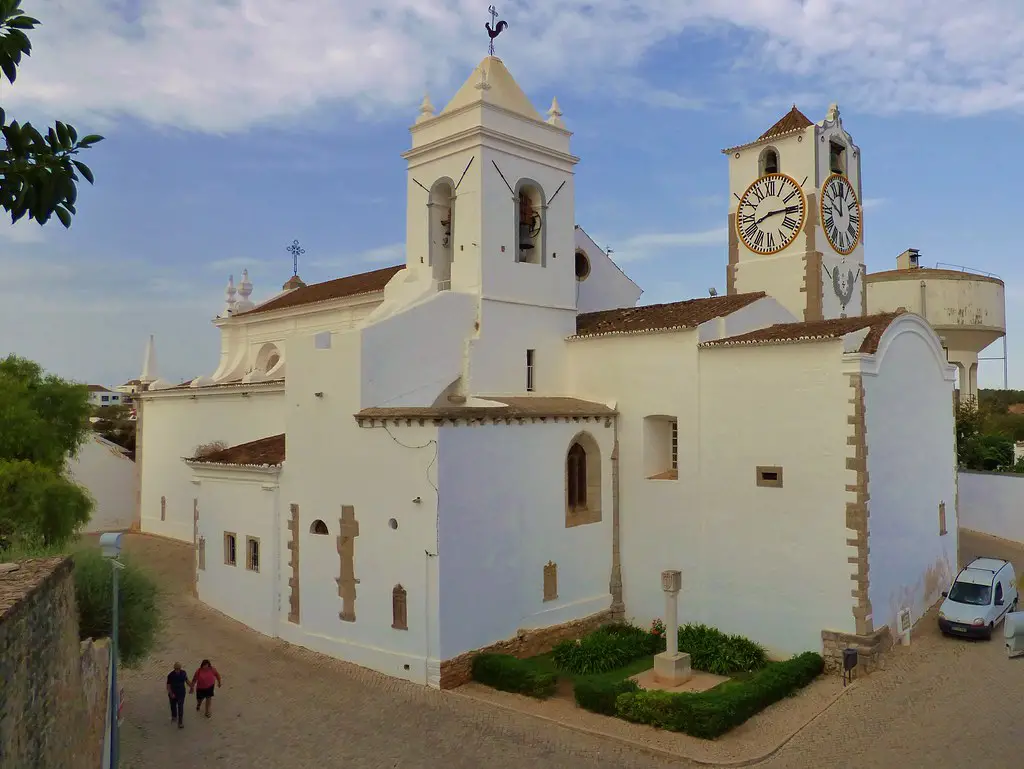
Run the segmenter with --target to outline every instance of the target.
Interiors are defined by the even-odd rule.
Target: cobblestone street
[[[554,769],[687,766],[506,711],[485,709],[466,699],[393,680],[262,636],[202,606],[186,593],[190,566],[188,546],[136,535],[127,537],[127,550],[159,575],[167,591],[165,640],[141,668],[121,674],[126,696],[121,765],[126,769],[180,769],[199,766],[307,769],[347,768]],[[929,616],[909,649],[900,649],[885,670],[866,679],[762,766],[789,769],[836,767],[931,767],[938,764],[998,769],[1019,765],[1024,660],[1007,660],[1000,635],[991,643],[969,643],[939,637]],[[203,657],[209,657],[224,677],[224,687],[217,690],[212,720],[197,717],[194,698],[188,698],[184,731],[171,722],[163,682],[174,661],[181,661],[190,674]],[[1011,557],[1019,568],[1024,565],[1021,551],[964,537],[961,550],[968,556],[983,552]]]

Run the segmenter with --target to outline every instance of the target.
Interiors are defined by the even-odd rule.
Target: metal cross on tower
[[[293,243],[285,249],[293,256],[293,275],[297,276],[298,273],[297,268],[298,257],[305,253],[305,249],[300,246],[298,240],[293,240]]]
[[[491,22],[485,23],[486,28],[490,39],[489,49],[489,55],[494,56],[495,51],[494,44],[494,40],[502,31],[508,27],[508,23],[505,20],[497,21],[498,12],[494,5],[490,5],[488,11],[491,17]]]

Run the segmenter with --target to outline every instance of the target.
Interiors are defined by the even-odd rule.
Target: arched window
[[[318,535],[328,535],[329,531],[327,525],[323,520],[317,519],[310,525],[310,533]]]
[[[587,485],[586,450],[578,443],[574,443],[569,450],[567,457],[567,470],[568,506],[571,511],[586,510],[587,496]]]
[[[773,147],[767,147],[761,153],[759,159],[759,176],[763,176],[780,172],[779,152]]]
[[[393,610],[393,620],[392,629],[407,630],[407,592],[400,583],[394,587],[392,592]]]
[[[544,265],[546,261],[544,244],[545,240],[544,224],[546,204],[541,187],[534,182],[523,180],[517,186],[515,213],[515,230],[517,242],[516,260],[520,262]]]
[[[265,343],[259,350],[257,354],[254,369],[255,370],[265,374],[273,370],[281,362],[281,354],[279,348],[274,343]]]
[[[454,257],[454,203],[455,197],[454,186],[449,179],[441,179],[436,182],[431,189],[428,202],[429,226],[429,258],[433,277],[439,290],[449,290],[451,286],[451,270]]]
[[[829,161],[831,173],[840,174],[846,174],[846,147],[841,143],[830,139],[829,146]]]
[[[599,446],[593,436],[585,432],[576,436],[571,443],[566,456],[565,472],[566,480],[566,526],[569,527],[601,521],[601,463]]]

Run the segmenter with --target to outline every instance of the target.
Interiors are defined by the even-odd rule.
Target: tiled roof
[[[895,318],[904,312],[898,312],[856,317],[806,322],[778,324],[744,334],[703,343],[700,347],[775,344],[779,343],[839,339],[847,334],[866,328],[870,329],[858,352],[871,354],[875,353],[882,335]]]
[[[791,110],[759,137],[757,141],[761,141],[781,135],[787,134],[813,125],[812,121],[803,114],[794,104]]]
[[[234,317],[249,316],[254,314],[369,293],[382,291],[390,279],[406,265],[394,266],[304,286],[277,297],[253,309],[243,313],[239,313]]]
[[[286,443],[285,434],[280,434],[233,446],[208,454],[200,458],[193,458],[188,461],[200,464],[241,465],[248,466],[273,466],[280,465],[284,462],[286,454]]]
[[[579,314],[576,321],[577,337],[582,337],[609,334],[633,333],[682,328],[694,328],[707,321],[739,310],[766,296],[765,292],[754,292],[697,299],[678,302],[608,310]]]
[[[100,392],[104,393],[109,392],[113,392],[105,386],[99,385],[90,384],[87,388],[89,392]]]
[[[500,406],[451,405],[438,407],[388,407],[366,408],[354,415],[358,419],[387,419],[452,418],[463,419],[492,418],[497,419],[527,417],[594,417],[613,416],[617,411],[604,404],[568,397],[527,396],[519,397],[496,397],[480,396],[484,399],[504,404]]]

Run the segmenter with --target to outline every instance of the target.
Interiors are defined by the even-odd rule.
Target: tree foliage
[[[103,406],[97,409],[95,415],[100,420],[93,424],[93,430],[106,439],[124,448],[134,460],[136,443],[136,432],[137,422],[130,418],[131,410],[129,406],[120,404],[112,406]]]
[[[66,458],[75,453],[88,433],[89,406],[87,388],[44,373],[39,364],[12,355],[0,361],[0,548],[60,545],[70,539],[89,518],[93,504],[88,492],[67,477]]]
[[[126,666],[133,666],[147,656],[155,644],[161,628],[160,595],[159,588],[151,576],[128,555],[122,554],[119,560],[126,566],[119,574],[119,660]],[[83,548],[74,551],[76,595],[79,614],[79,630],[81,638],[109,637],[112,626],[112,564],[93,547]]]
[[[29,122],[8,121],[5,111],[0,107],[0,129],[5,143],[0,150],[0,206],[11,215],[12,224],[26,216],[43,226],[55,214],[65,228],[70,227],[76,208],[79,181],[83,178],[91,185],[95,181],[90,168],[74,156],[103,140],[102,136],[91,134],[80,139],[74,126],[60,121],[41,132]],[[15,82],[22,57],[30,55],[32,47],[27,33],[39,25],[40,21],[24,14],[21,9],[21,0],[0,0],[0,85],[5,78],[11,85]]]
[[[1014,439],[991,424],[993,415],[990,407],[980,406],[974,399],[965,399],[956,405],[956,434],[958,463],[963,469],[992,471],[1001,470],[1014,471]]]

